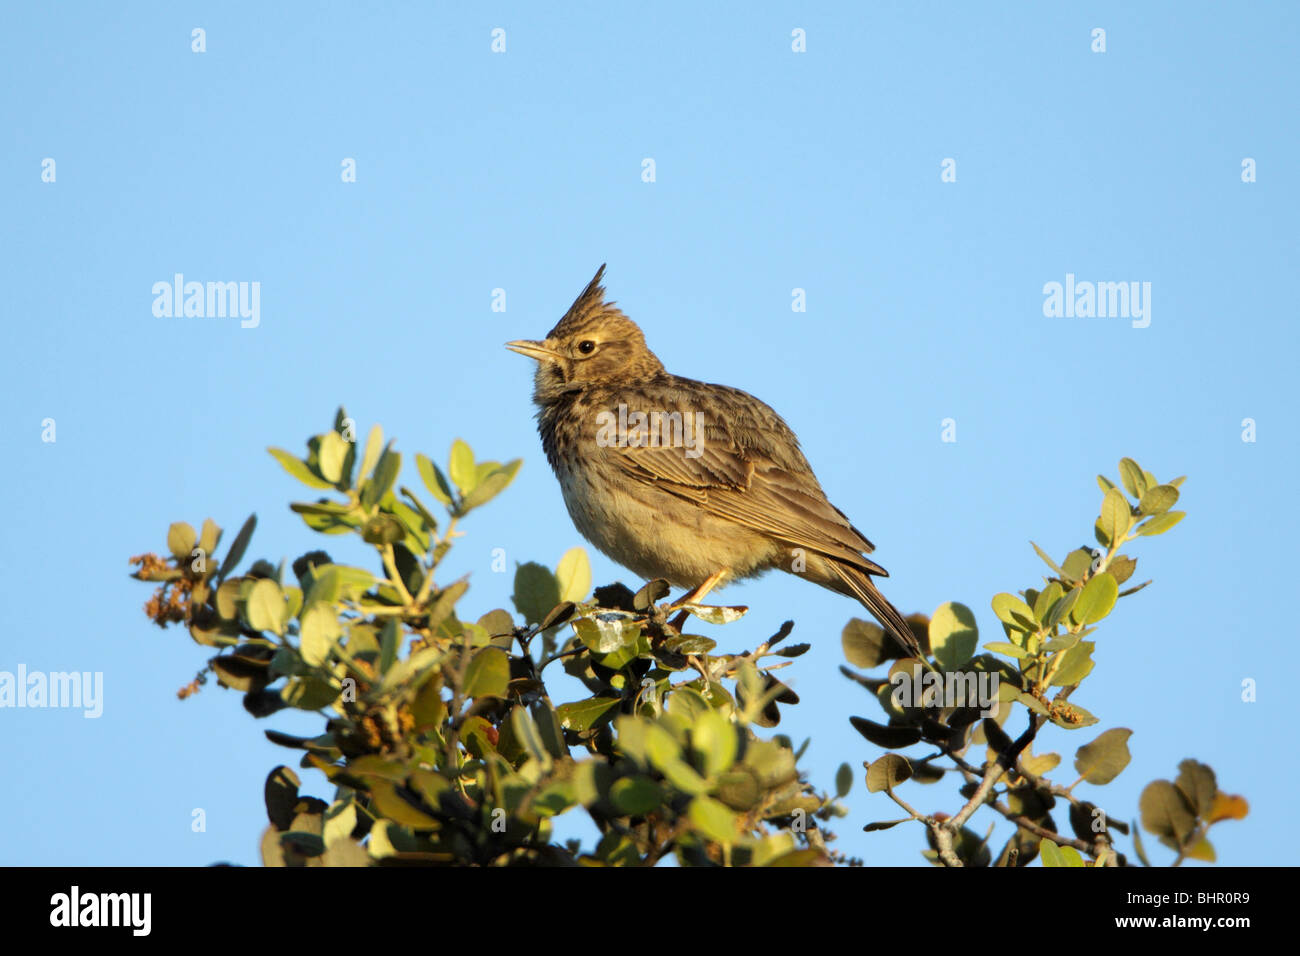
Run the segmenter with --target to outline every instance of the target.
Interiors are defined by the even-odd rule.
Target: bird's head
[[[605,290],[600,283],[605,269],[603,264],[595,276],[543,341],[519,340],[506,343],[506,347],[537,361],[534,398],[541,405],[563,394],[591,386],[613,384],[637,384],[651,380],[664,373],[663,365],[647,347],[640,328],[604,298]]]

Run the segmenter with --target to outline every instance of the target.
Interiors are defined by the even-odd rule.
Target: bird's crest
[[[554,337],[569,333],[588,324],[590,320],[606,316],[615,315],[626,318],[621,311],[616,308],[614,302],[605,300],[605,289],[601,282],[607,265],[602,264],[586,287],[569,308],[563,317],[551,332],[549,337]]]

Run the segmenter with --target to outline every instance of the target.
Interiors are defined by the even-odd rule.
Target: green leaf
[[[560,724],[559,714],[555,714],[555,709],[545,697],[533,704],[533,721],[537,723],[537,731],[542,740],[542,745],[552,757],[568,757],[568,744],[564,744],[564,731]]]
[[[368,435],[367,441],[363,455],[360,469],[357,473],[357,489],[361,488],[370,476],[372,471],[379,459],[383,445],[383,429],[377,424],[372,427]]]
[[[1043,838],[1039,842],[1038,853],[1043,867],[1064,867],[1066,864],[1058,846],[1051,839]]]
[[[1030,541],[1030,545],[1034,545],[1034,553],[1043,559],[1043,563],[1049,567],[1059,575],[1061,574],[1061,568],[1057,567],[1057,563],[1051,560],[1053,559],[1048,557],[1048,553]]]
[[[1216,862],[1217,856],[1215,851],[1212,845],[1205,836],[1201,836],[1186,852],[1187,858],[1212,863]]]
[[[243,556],[257,523],[256,514],[251,514],[241,527],[223,561],[218,574],[219,579],[224,580],[228,573],[236,567]]]
[[[1150,867],[1151,863],[1147,857],[1140,835],[1140,830],[1138,826],[1138,822],[1134,820],[1131,825],[1134,842],[1135,853],[1144,867]]]
[[[303,661],[311,666],[319,666],[327,660],[336,640],[340,637],[342,632],[340,623],[332,608],[325,604],[317,604],[305,612],[301,620],[300,636],[300,653]]]
[[[645,754],[653,765],[661,769],[670,762],[681,759],[681,748],[676,738],[662,725],[653,721],[645,721],[643,729]],[[631,722],[619,720],[620,736]]]
[[[506,696],[509,679],[509,663],[507,654],[499,648],[489,646],[476,652],[467,669],[464,687],[464,695],[470,698],[489,696],[502,698]]]
[[[1062,653],[1062,660],[1051,679],[1050,686],[1069,686],[1081,682],[1093,669],[1095,662],[1090,658],[1095,646],[1095,642],[1081,641]]]
[[[739,828],[737,816],[723,804],[707,796],[700,795],[694,798],[689,806],[687,816],[698,832],[711,841],[728,846],[733,844],[739,839]]]
[[[516,459],[503,466],[494,468],[476,484],[472,492],[465,495],[462,504],[462,513],[485,504],[510,485],[522,464],[522,459]]]
[[[979,727],[989,748],[999,754],[1007,752],[1013,745],[1013,741],[994,718],[984,718]]]
[[[330,431],[320,436],[319,440],[317,464],[321,474],[326,480],[333,484],[337,484],[341,479],[345,460],[350,446],[336,431]]]
[[[394,823],[415,829],[431,829],[438,826],[438,820],[419,807],[416,793],[396,784],[391,779],[371,778],[370,785],[372,805],[379,815]]]
[[[300,779],[292,769],[282,765],[273,769],[269,774],[264,784],[264,799],[270,823],[279,830],[288,830],[296,814],[295,809],[299,801]]]
[[[306,462],[279,448],[271,447],[267,449],[289,474],[301,482],[311,487],[323,489],[331,488],[332,484],[311,471]]]
[[[1034,618],[1032,609],[1018,597],[1006,592],[995,595],[991,603],[995,615],[1002,621],[1017,630],[1031,633],[1038,630],[1038,625]]]
[[[609,654],[636,642],[642,632],[641,625],[631,618],[611,613],[606,613],[597,618],[583,618],[573,622],[574,629],[581,641],[592,651],[597,654]]]
[[[975,618],[970,609],[959,603],[949,602],[940,606],[935,612],[929,624],[929,639],[934,657],[945,670],[954,670],[969,660],[974,654],[978,645],[978,632]]]
[[[891,753],[882,756],[868,766],[866,780],[868,791],[874,793],[892,789],[913,776],[910,762],[903,756]]]
[[[700,715],[708,712],[712,708],[705,698],[694,686],[684,685],[674,689],[669,697],[666,709],[670,713],[681,717],[687,724],[692,723]]]
[[[221,618],[227,621],[235,620],[238,612],[238,601],[242,585],[240,579],[230,579],[222,583],[216,591],[216,604],[218,612]]]
[[[557,709],[557,715],[563,728],[579,733],[589,730],[614,707],[620,703],[620,697],[594,697],[586,700],[560,705]]]
[[[380,655],[378,663],[378,670],[381,675],[387,673],[393,665],[397,658],[401,634],[400,625],[395,617],[388,617],[384,624],[380,640]]]
[[[1043,867],[1058,867],[1079,868],[1087,866],[1078,850],[1071,846],[1058,846],[1048,838],[1041,838],[1039,845],[1039,854]]]
[[[456,438],[451,448],[449,464],[449,473],[452,480],[459,489],[462,495],[468,495],[474,488],[477,482],[477,476],[472,449],[462,440]]]
[[[364,483],[361,495],[361,503],[365,508],[375,508],[392,489],[400,470],[401,455],[393,450],[392,442],[384,450],[380,456],[372,477]]]
[[[342,565],[324,565],[316,569],[317,574],[332,568],[337,570],[339,577],[341,596],[346,599],[355,601],[375,584],[375,576],[364,568]]]
[[[556,627],[568,621],[576,612],[576,608],[573,602],[560,602],[543,617],[539,625],[540,629],[546,630],[552,627]]]
[[[437,519],[427,508],[422,501],[415,496],[409,489],[404,486],[399,489],[400,493],[408,499],[417,511],[428,532],[436,533],[438,526]],[[417,462],[421,456],[417,455]]]
[[[617,780],[609,789],[610,800],[620,812],[629,816],[644,816],[659,806],[663,798],[659,785],[649,777],[638,775]]]
[[[711,709],[696,717],[692,731],[692,749],[702,758],[705,774],[711,778],[730,769],[737,756],[739,745],[736,725],[716,711]]]
[[[1084,586],[1071,612],[1072,620],[1081,625],[1089,625],[1101,620],[1109,614],[1115,605],[1118,594],[1118,585],[1114,577],[1107,572],[1102,572],[1093,576]]]
[[[352,506],[322,499],[316,502],[309,503],[303,502],[292,502],[289,506],[293,512],[306,515],[318,515],[342,517],[349,515],[352,511]]]
[[[1075,587],[1060,597],[1050,608],[1043,623],[1049,629],[1053,628],[1063,620],[1073,609],[1082,593],[1082,587]]]
[[[516,739],[520,742],[531,759],[536,762],[543,772],[549,771],[553,763],[551,754],[545,745],[536,721],[525,707],[517,706],[512,709],[510,720],[511,729]]]
[[[468,589],[469,585],[468,580],[463,578],[436,592],[437,596],[429,610],[427,627],[431,630],[435,630],[451,617],[457,603]]]
[[[1178,501],[1179,495],[1178,489],[1171,485],[1158,485],[1147,490],[1140,500],[1139,509],[1144,515],[1155,515],[1165,513]]]
[[[1032,604],[1035,619],[1040,623],[1046,625],[1049,613],[1054,605],[1065,594],[1060,582],[1052,581],[1042,591],[1037,593]]]
[[[559,584],[549,568],[534,562],[528,562],[518,566],[514,581],[514,591],[512,599],[518,612],[528,624],[536,624],[542,622],[553,608],[560,603]]]
[[[339,600],[342,590],[341,583],[342,579],[340,571],[337,566],[329,565],[314,569],[304,602],[304,608],[309,610],[316,604],[321,602],[332,605]]]
[[[1106,494],[1101,507],[1099,526],[1106,537],[1108,544],[1121,542],[1128,531],[1132,521],[1131,509],[1128,501],[1120,491],[1112,490]]]
[[[1090,743],[1080,747],[1076,752],[1074,768],[1089,784],[1104,785],[1115,779],[1132,760],[1127,743],[1132,734],[1128,728],[1115,728],[1104,732]]]
[[[1107,571],[1115,578],[1117,585],[1121,585],[1130,578],[1135,569],[1137,560],[1125,555],[1117,555],[1111,559]]]
[[[1057,707],[1049,714],[1052,722],[1063,729],[1074,730],[1093,725],[1098,723],[1098,719],[1087,710],[1073,703],[1069,703],[1062,707]]]
[[[748,608],[744,606],[727,606],[715,605],[681,604],[678,610],[684,610],[706,622],[715,625],[724,625],[739,620],[747,612]]]
[[[1104,548],[1109,548],[1111,543],[1110,533],[1104,528],[1102,519],[1098,516],[1094,526],[1094,536],[1096,541]]]
[[[196,544],[197,536],[193,527],[184,521],[170,524],[167,539],[168,550],[174,557],[188,561]]]
[[[687,763],[679,757],[657,765],[670,784],[683,793],[694,796],[706,793],[710,788],[708,782],[701,776]]]
[[[581,547],[574,547],[567,551],[561,559],[555,573],[555,578],[558,584],[560,601],[581,602],[591,590],[592,574],[586,551]]]
[[[1022,704],[1034,713],[1044,716],[1049,716],[1050,712],[1044,704],[1036,698],[1029,694],[1017,691],[1011,689],[1012,699]]]
[[[991,642],[983,645],[984,649],[1020,659],[1029,659],[1034,657],[1023,648],[1007,642]]]
[[[920,727],[901,725],[882,725],[861,717],[852,716],[849,721],[855,729],[873,744],[888,749],[897,749],[909,746],[921,741],[922,733]]]
[[[689,655],[709,654],[716,648],[717,644],[714,640],[703,636],[687,634],[683,634],[665,639],[663,646],[668,650],[684,656]]]
[[[1125,457],[1119,463],[1119,469],[1122,483],[1131,496],[1140,499],[1147,490],[1147,484],[1143,470],[1133,459]]]
[[[1174,784],[1182,791],[1197,814],[1204,819],[1210,816],[1218,790],[1216,776],[1211,767],[1191,759],[1186,759],[1179,763],[1179,774]]]
[[[285,607],[284,599],[280,589],[276,582],[266,577],[256,581],[247,599],[245,609],[250,627],[259,631],[270,631],[281,636],[284,629]]]
[[[1062,563],[1062,576],[1068,580],[1074,582],[1082,581],[1091,566],[1092,558],[1091,552],[1084,547],[1070,552]]]
[[[274,678],[268,671],[267,661],[245,655],[238,650],[234,653],[219,656],[211,660],[211,666],[217,675],[219,684],[244,693],[260,691]]]
[[[876,667],[887,659],[892,639],[886,637],[882,628],[876,624],[859,618],[851,618],[842,630],[841,639],[843,652],[847,660],[855,666],[867,669]]]
[[[403,540],[406,536],[406,530],[396,518],[386,513],[377,513],[365,522],[361,529],[362,537],[366,543],[378,545],[391,545]]]
[[[645,583],[632,597],[632,606],[634,610],[642,612],[647,611],[657,602],[668,595],[672,589],[666,579],[658,578]]]
[[[811,643],[804,643],[793,644],[776,650],[774,654],[786,658],[796,658],[803,655],[811,649]]]
[[[323,840],[327,847],[340,840],[349,838],[356,826],[357,820],[357,812],[355,800],[350,796],[345,799],[334,802],[324,815]]]
[[[852,787],[853,771],[847,762],[841,764],[838,769],[836,775],[836,794],[837,798],[841,799],[848,795]]]
[[[1162,534],[1180,522],[1185,516],[1185,512],[1179,511],[1169,511],[1162,514],[1151,517],[1138,527],[1137,531],[1138,535],[1153,535]]]
[[[749,811],[756,807],[763,796],[757,776],[747,768],[729,772],[720,776],[711,792],[719,800],[734,810],[741,811]]]
[[[617,716],[614,721],[617,749],[643,767],[648,766],[651,762],[649,752],[649,742],[651,721],[638,715],[625,714]],[[676,756],[676,746],[669,737],[670,742],[674,748],[674,756]]]
[[[392,515],[400,524],[404,533],[404,540],[413,561],[414,555],[428,550],[430,541],[426,526],[426,517],[420,512],[394,497],[388,504]],[[434,523],[430,528],[437,528]]]
[[[426,487],[429,491],[440,503],[449,508],[453,507],[454,501],[454,495],[446,478],[438,467],[427,457],[422,454],[416,454],[417,468]]]
[[[447,654],[442,648],[426,647],[411,653],[408,657],[396,660],[384,675],[378,689],[379,696],[388,695],[400,687],[419,688],[427,676],[442,663]]]
[[[911,817],[888,821],[880,821],[869,823],[863,827],[864,832],[873,832],[887,830],[892,828],[900,824],[911,822]]]
[[[206,556],[211,557],[216,550],[221,537],[221,530],[211,518],[206,518],[203,523],[197,546],[202,549]]]
[[[338,698],[339,689],[326,679],[311,675],[305,675],[298,677],[292,677],[280,692],[281,698],[290,706],[300,709],[314,711],[319,710],[331,704]]]
[[[1140,797],[1139,804],[1142,826],[1150,832],[1169,839],[1181,846],[1196,827],[1195,812],[1182,790],[1167,780],[1157,780],[1147,785]]]

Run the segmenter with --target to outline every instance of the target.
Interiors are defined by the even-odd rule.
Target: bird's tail
[[[829,565],[847,588],[871,613],[905,650],[908,656],[924,661],[925,657],[913,632],[899,611],[882,595],[867,572],[832,560]]]

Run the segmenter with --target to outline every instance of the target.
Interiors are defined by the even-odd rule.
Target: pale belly
[[[589,477],[570,473],[558,475],[565,503],[576,528],[597,549],[644,580],[664,578],[677,587],[693,588],[717,571],[727,568],[732,579],[749,577],[767,570],[779,560],[784,550],[765,537],[725,519],[719,518],[665,491],[640,483],[603,484],[598,494]],[[666,511],[675,516],[670,520],[663,516]]]

